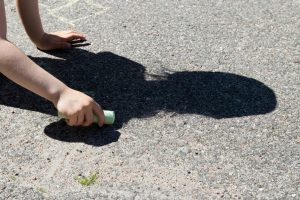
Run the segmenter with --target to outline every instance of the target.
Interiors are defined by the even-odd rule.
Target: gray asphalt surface
[[[27,37],[18,18],[14,2],[6,0],[6,8],[8,24],[8,38],[13,42],[37,63],[70,86],[87,93],[94,98],[106,109],[116,111],[116,125],[109,127],[70,128],[56,116],[56,110],[49,102],[25,90],[1,76],[0,87],[0,199],[241,199],[300,199],[300,103],[300,2],[296,0],[283,1],[279,0],[206,1],[202,0],[170,1],[110,1],[94,0],[40,1],[40,10],[45,30],[50,32],[59,30],[74,29],[86,34],[90,44],[78,47],[69,51],[45,53],[37,50]],[[94,173],[99,173],[95,183],[87,187],[80,184],[75,177],[88,176]]]

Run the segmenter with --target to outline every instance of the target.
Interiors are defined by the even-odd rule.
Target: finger
[[[83,125],[84,126],[90,126],[93,122],[93,110],[91,109],[89,109],[88,112],[85,113],[85,121]]]
[[[101,128],[103,126],[104,122],[104,113],[101,107],[101,106],[96,103],[92,105],[94,106],[92,107],[93,109],[94,114],[98,117],[98,124]]]
[[[66,41],[79,40],[85,41],[86,39],[84,36],[78,33],[70,33],[68,34],[64,37],[65,42]]]
[[[84,111],[82,111],[78,114],[77,119],[76,126],[84,125],[83,124],[85,115]]]
[[[73,40],[68,42],[72,45],[80,44],[85,42],[87,41],[81,40]]]
[[[71,30],[73,31],[69,31],[69,33],[76,34],[77,34],[85,38],[84,34],[77,31]]]
[[[77,115],[72,115],[74,116],[69,117],[68,122],[67,122],[69,126],[75,126],[77,122]]]

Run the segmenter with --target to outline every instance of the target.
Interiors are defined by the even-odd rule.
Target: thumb
[[[98,124],[101,128],[103,126],[105,122],[103,110],[102,110],[101,106],[96,103],[92,106],[92,108],[94,113],[98,118]]]

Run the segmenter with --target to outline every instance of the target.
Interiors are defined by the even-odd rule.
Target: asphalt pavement
[[[247,0],[229,1],[225,0],[145,1],[115,1],[93,0],[40,1],[40,12],[45,30],[49,32],[72,29],[84,33],[89,41],[66,51],[40,52],[29,40],[20,22],[14,1],[5,0],[8,29],[8,38],[36,63],[71,87],[88,94],[106,109],[116,111],[116,122],[113,126],[81,128],[69,127],[57,116],[57,112],[51,103],[0,76],[0,199],[293,199],[300,199],[300,19],[300,2],[296,0],[283,1],[279,0]],[[87,186],[79,181],[94,175],[95,179]]]

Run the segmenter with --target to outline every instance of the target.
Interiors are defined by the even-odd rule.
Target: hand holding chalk
[[[105,119],[104,122],[104,124],[111,125],[114,123],[115,119],[115,113],[114,111],[104,110],[103,109]],[[94,114],[93,117],[93,121],[94,123],[98,123],[99,119],[98,119],[97,115]],[[60,117],[66,119],[66,118],[63,114],[59,112],[58,115]]]

